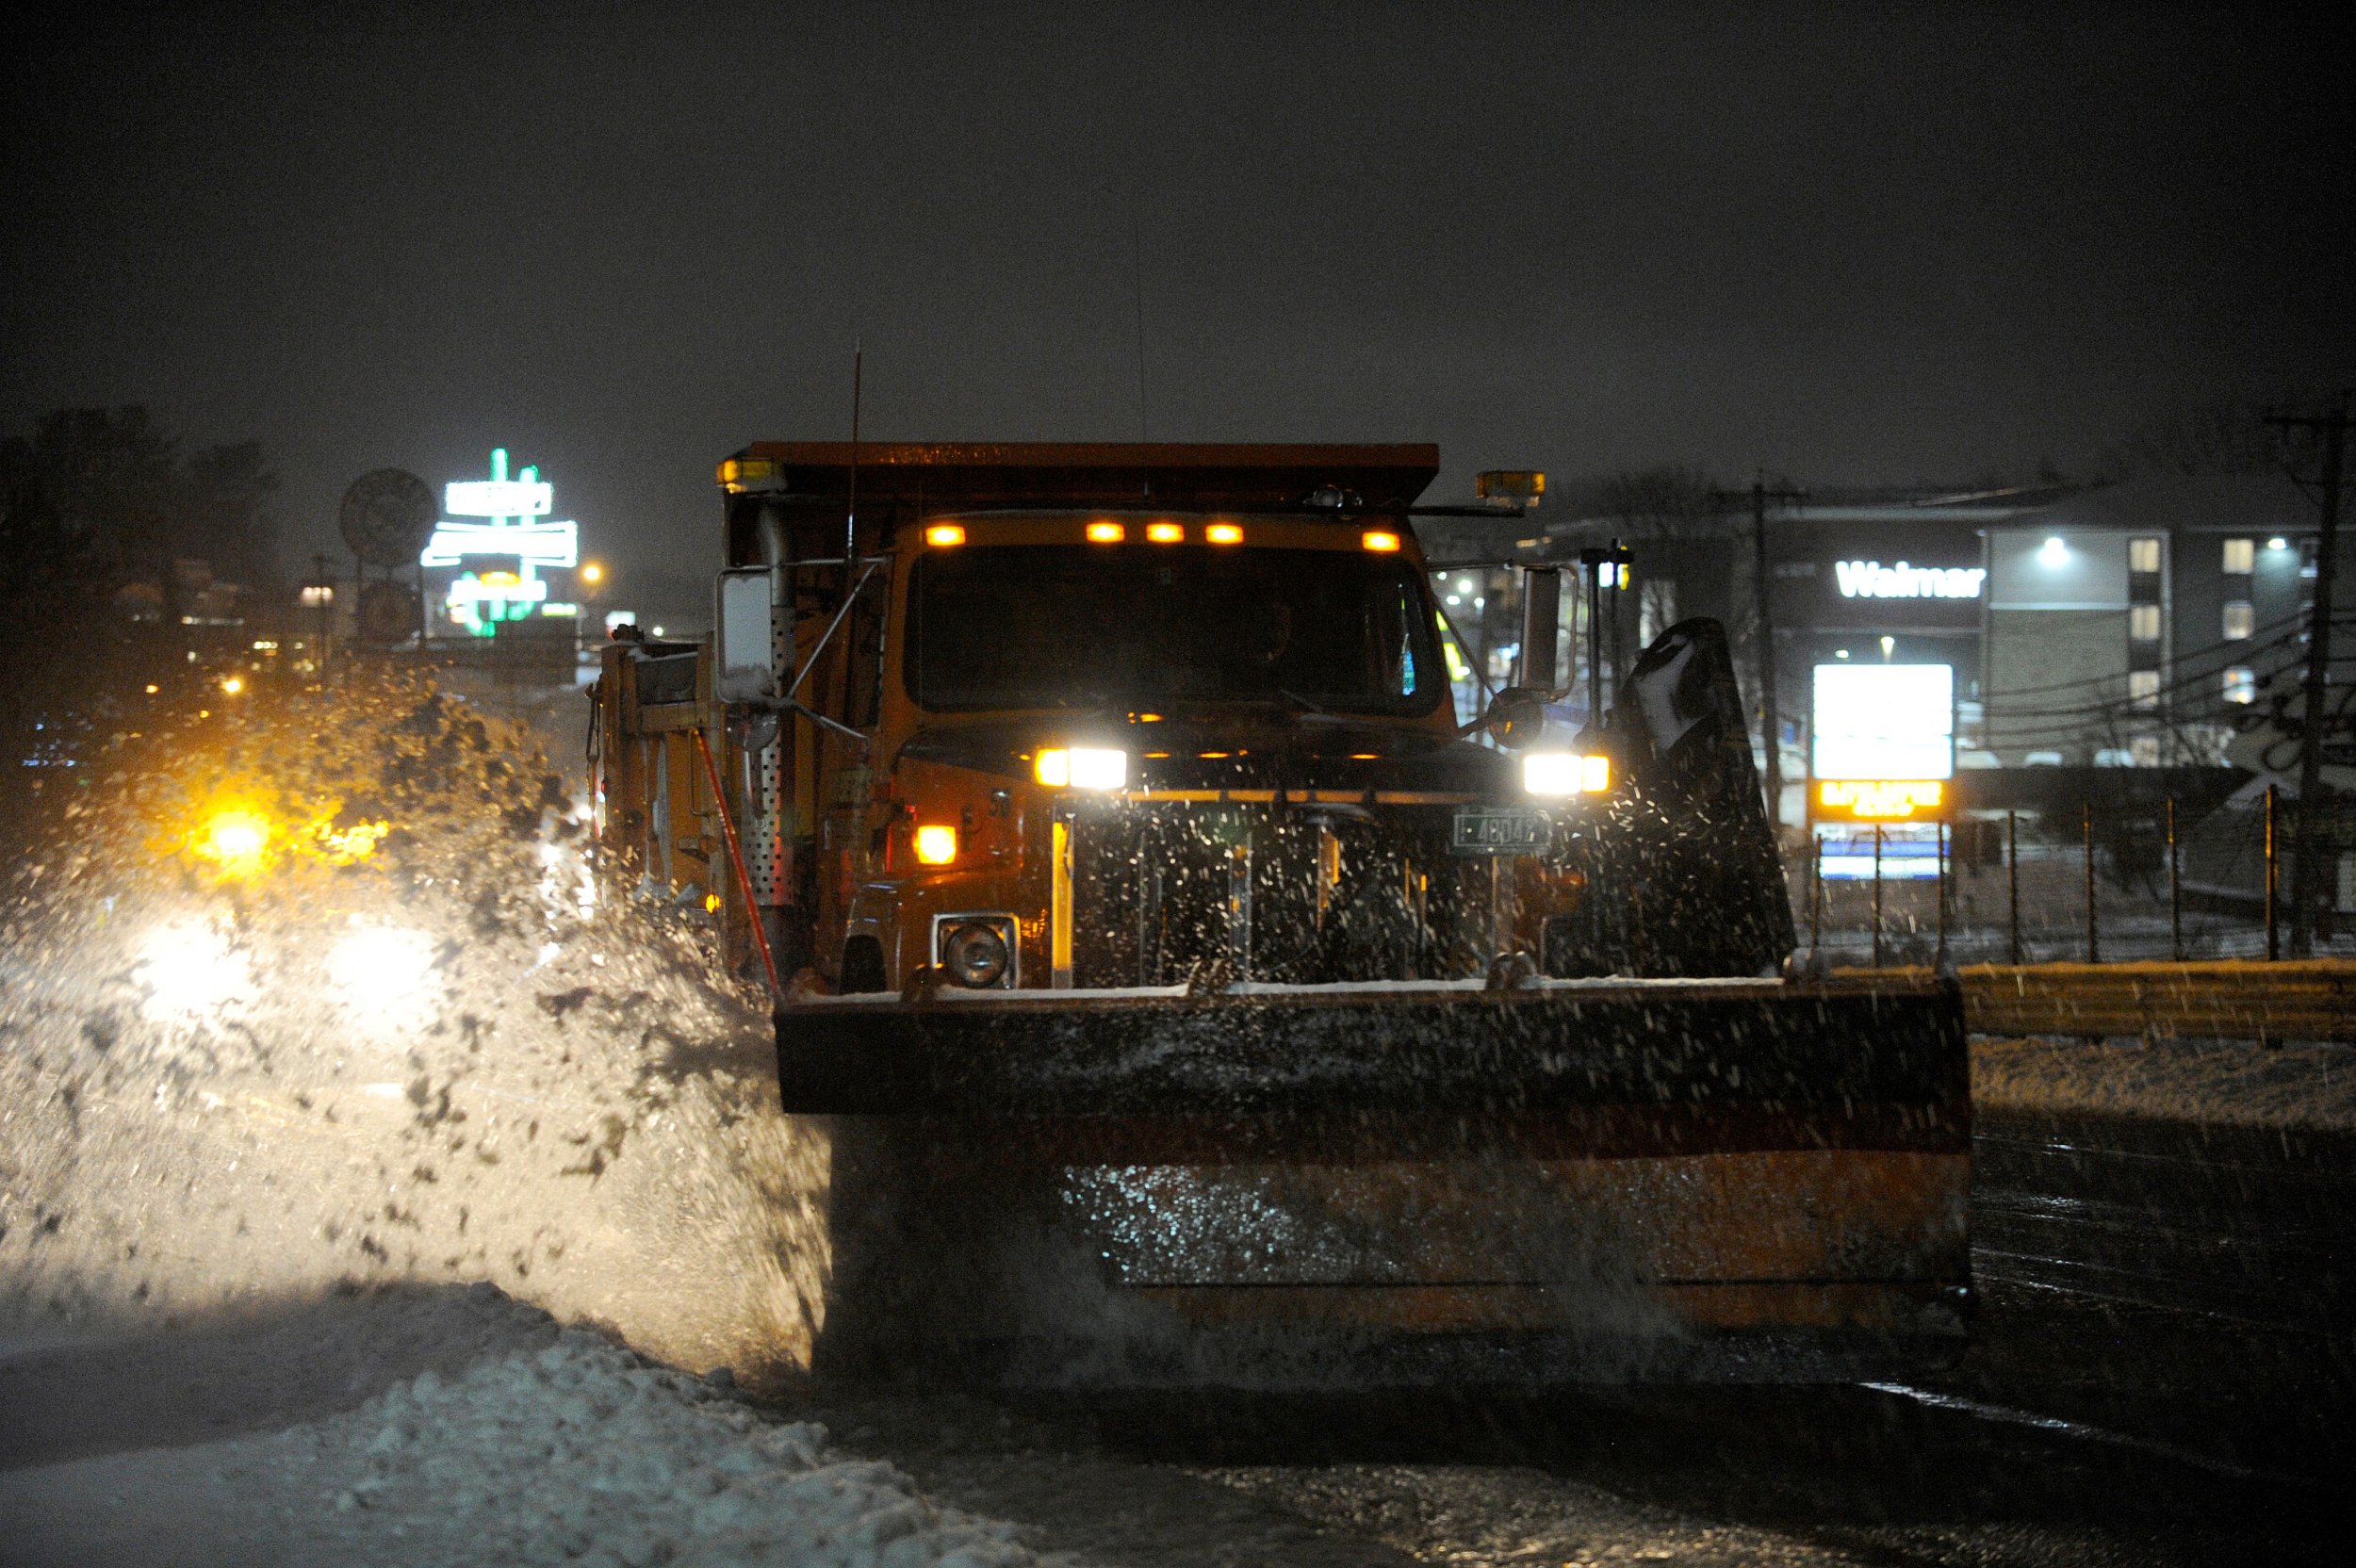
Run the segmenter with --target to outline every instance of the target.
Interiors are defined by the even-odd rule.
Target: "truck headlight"
[[[1007,923],[999,919],[973,919],[949,926],[941,937],[938,962],[953,982],[963,988],[990,988],[1001,985],[1007,973],[1011,958]]]
[[[1611,786],[1610,760],[1605,755],[1559,752],[1530,752],[1522,760],[1524,785],[1529,793],[1543,796],[1562,796],[1608,792]]]
[[[1035,776],[1040,785],[1110,791],[1124,787],[1126,779],[1126,753],[1118,749],[1073,747],[1041,749],[1035,757]]]

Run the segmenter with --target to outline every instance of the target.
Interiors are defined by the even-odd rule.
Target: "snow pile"
[[[823,1427],[771,1424],[683,1374],[656,1365],[577,1329],[543,1351],[487,1362],[447,1382],[431,1370],[343,1417],[268,1440],[323,1454],[344,1540],[356,1553],[382,1536],[364,1516],[381,1512],[406,1521],[412,1559],[645,1565],[761,1562],[860,1565],[955,1564],[967,1568],[1034,1561],[1008,1527],[934,1507],[892,1465],[828,1454]]]
[[[2043,1037],[1972,1041],[1972,1087],[1975,1105],[1988,1110],[2045,1113],[2070,1112],[2161,1119],[2260,1128],[2356,1131],[2356,1051],[2342,1045],[2293,1045],[2271,1049],[2238,1043],[2166,1040],[2124,1044]]]
[[[179,1452],[151,1450],[0,1477],[0,1510],[22,1523],[8,1551],[30,1560],[87,1560],[116,1543],[202,1540],[198,1560],[363,1561],[392,1566],[453,1562],[581,1563],[601,1568],[769,1563],[852,1568],[1007,1568],[1038,1561],[1009,1526],[933,1504],[895,1467],[832,1452],[822,1426],[771,1423],[720,1391],[574,1328],[542,1348],[490,1357],[448,1377],[430,1369],[338,1416],[280,1431]]]
[[[779,1116],[766,1009],[716,971],[698,916],[614,899],[587,876],[585,833],[530,735],[415,684],[389,678],[377,686],[254,706],[226,735],[201,727],[129,739],[88,769],[65,835],[20,862],[0,940],[0,1338],[129,1330],[276,1308],[355,1284],[492,1282],[564,1318],[600,1320],[649,1353],[696,1370],[730,1365],[750,1381],[803,1366],[823,1309],[829,1150],[822,1131]],[[387,825],[370,855],[284,852],[255,875],[225,878],[188,848],[209,808],[240,800],[329,847],[374,822]]]

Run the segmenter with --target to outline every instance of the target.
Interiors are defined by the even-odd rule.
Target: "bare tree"
[[[2113,481],[2146,476],[2200,476],[2278,472],[2282,455],[2279,435],[2262,423],[2262,406],[2234,400],[2179,404],[2144,421],[2103,450],[2097,465],[2099,474]]]

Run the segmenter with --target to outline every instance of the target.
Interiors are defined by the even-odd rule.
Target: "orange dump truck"
[[[1937,981],[1859,987],[1783,978],[1792,929],[1723,630],[1708,620],[1670,628],[1632,666],[1603,720],[1574,735],[1548,730],[1542,690],[1511,689],[1462,717],[1412,519],[1438,464],[1433,447],[786,443],[753,445],[720,466],[728,560],[709,643],[615,643],[595,693],[597,830],[603,862],[626,884],[716,905],[733,952],[772,976],[782,1102],[829,1141],[831,1265],[821,1356],[903,1364],[936,1350],[1015,1380],[1283,1384],[1439,1380],[1845,1378],[1905,1369],[1958,1348],[1968,1307],[1968,1085],[1960,997]]]

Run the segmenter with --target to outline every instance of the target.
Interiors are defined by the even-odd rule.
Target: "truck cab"
[[[705,740],[745,859],[740,891],[709,831],[687,851],[655,844],[651,800],[605,841],[677,884],[689,875],[741,925],[760,920],[779,975],[841,994],[908,988],[1037,989],[1435,979],[1479,974],[1502,953],[1559,974],[1609,966],[1594,933],[1575,929],[1595,817],[1614,777],[1604,747],[1508,753],[1466,733],[1450,693],[1448,630],[1431,592],[1408,512],[1438,468],[1435,448],[1394,447],[766,446],[751,446],[721,465],[729,566],[721,590],[722,644],[698,676]],[[657,661],[678,654],[617,646],[605,685],[617,699]],[[712,792],[674,759],[670,798]],[[608,734],[663,723],[615,710]]]

